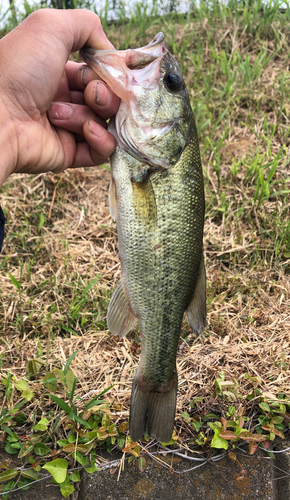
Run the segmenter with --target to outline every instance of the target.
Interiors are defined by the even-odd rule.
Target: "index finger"
[[[86,87],[88,83],[94,80],[99,80],[99,76],[90,68],[86,64],[82,63],[77,63],[72,61],[68,61],[65,67],[65,71],[70,90],[81,90],[83,91]]]

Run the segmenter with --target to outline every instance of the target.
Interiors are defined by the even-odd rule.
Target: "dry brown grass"
[[[111,292],[120,273],[120,266],[117,255],[117,240],[115,226],[110,218],[107,204],[108,172],[101,167],[91,170],[81,170],[62,174],[67,181],[66,190],[56,193],[56,205],[52,209],[53,228],[45,229],[44,236],[34,236],[42,241],[37,252],[45,252],[45,258],[29,282],[25,282],[27,257],[24,253],[22,308],[24,333],[16,332],[15,317],[19,308],[19,300],[7,273],[1,275],[2,309],[2,343],[0,353],[3,357],[2,373],[8,371],[18,378],[24,377],[27,361],[39,357],[39,338],[42,345],[43,355],[49,370],[57,366],[63,366],[74,351],[79,351],[70,368],[79,379],[77,395],[83,395],[93,390],[99,392],[114,383],[113,388],[107,396],[108,400],[121,405],[122,411],[119,416],[123,418],[128,416],[131,382],[140,359],[140,348],[136,331],[120,341],[105,330],[95,327],[83,332],[81,328],[76,328],[76,334],[54,334],[51,342],[47,344],[47,335],[54,322],[63,318],[63,312],[57,311],[47,320],[48,311],[52,301],[61,309],[70,301],[70,283],[66,283],[66,292],[61,298],[56,291],[52,296],[47,287],[44,292],[39,294],[34,302],[32,315],[28,318],[30,290],[52,275],[57,276],[57,285],[68,281],[64,269],[76,279],[85,281],[100,274],[98,286],[90,292],[90,301],[94,302],[106,290]],[[248,374],[252,377],[259,376],[261,380],[260,389],[267,398],[275,398],[279,392],[290,397],[289,382],[290,306],[289,302],[290,282],[280,269],[273,267],[248,269],[248,262],[252,244],[233,244],[233,236],[224,226],[208,218],[205,227],[205,242],[206,264],[209,287],[208,323],[203,337],[194,338],[185,321],[177,358],[179,385],[177,412],[181,424],[181,413],[188,410],[193,397],[202,397],[213,406],[214,383],[220,372],[224,370],[227,380],[237,379],[239,383],[239,392],[242,398],[238,406],[246,404],[246,396],[253,392],[253,385],[243,375]],[[23,175],[14,179],[14,183],[2,198],[2,204],[9,212],[8,234],[1,261],[9,254],[9,261],[16,257],[17,249],[13,238],[9,239],[9,229],[18,223],[16,205],[21,195],[25,196],[26,184],[31,190],[41,182],[42,190],[37,193],[40,199],[50,187],[43,211],[46,215],[50,207],[53,180],[46,175],[34,180]],[[238,253],[240,265],[228,268],[219,258],[229,254]],[[25,211],[32,210],[36,201],[27,196],[25,202]],[[9,270],[19,280],[19,267],[9,264]],[[58,205],[64,206],[65,198],[68,202],[62,214]],[[31,387],[35,388],[38,382],[31,382]],[[11,241],[10,254],[7,242]],[[70,193],[67,186],[73,186]],[[219,250],[214,250],[216,244]]]

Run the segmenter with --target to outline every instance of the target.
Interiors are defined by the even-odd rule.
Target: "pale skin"
[[[85,44],[98,49],[109,49],[113,47],[104,33],[98,16],[87,10],[63,10],[43,9],[35,12],[10,33],[0,40],[0,187],[10,174],[20,172],[35,174],[46,172],[60,173],[67,168],[98,165],[106,161],[115,148],[115,139],[106,129],[106,120],[116,114],[119,104],[119,100],[94,72],[84,64],[67,61],[70,53],[81,49]]]

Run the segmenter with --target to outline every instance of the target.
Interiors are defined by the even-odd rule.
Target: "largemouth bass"
[[[206,316],[206,279],[203,256],[204,197],[203,178],[196,127],[188,95],[179,66],[165,46],[163,34],[159,32],[147,46],[136,50],[116,51],[98,51],[84,46],[81,55],[87,64],[94,69],[122,100],[116,117],[109,123],[109,131],[114,135],[117,145],[111,159],[112,178],[109,196],[111,214],[117,223],[119,250],[122,271],[120,280],[112,296],[107,315],[107,323],[110,331],[121,338],[129,332],[138,320],[141,338],[141,360],[133,382],[130,410],[130,435],[134,441],[141,438],[146,430],[152,436],[167,443],[172,435],[175,415],[178,379],[176,365],[176,357],[183,316],[185,311],[193,331],[199,334],[204,328]]]

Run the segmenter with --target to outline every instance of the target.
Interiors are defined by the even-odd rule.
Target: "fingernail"
[[[53,103],[52,104],[48,110],[48,112],[51,118],[55,119],[64,120],[68,119],[72,113],[72,107],[68,104],[61,103],[57,102]]]
[[[100,106],[105,106],[109,105],[112,100],[112,94],[110,90],[107,86],[107,85],[102,82],[98,81],[95,88],[95,103]]]
[[[82,82],[85,87],[86,85],[85,80],[88,67],[86,65],[82,71]]]
[[[88,131],[97,137],[102,137],[106,131],[102,126],[92,120],[89,120],[88,125]]]
[[[96,79],[96,74],[92,69],[87,66],[84,66],[80,68],[80,70],[82,73],[82,82],[85,87],[86,87],[89,82],[95,79]]]

